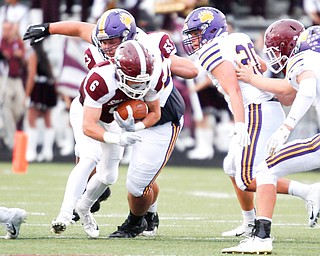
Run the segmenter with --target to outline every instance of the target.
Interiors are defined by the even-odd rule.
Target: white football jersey
[[[316,77],[317,83],[316,93],[317,95],[313,104],[315,106],[319,116],[320,116],[320,67],[319,65],[320,53],[310,50],[305,50],[307,51],[303,51],[289,59],[287,66],[286,78],[294,89],[298,91],[299,89],[299,85],[297,82],[297,76],[301,74],[304,70],[305,71],[309,70],[313,72]]]
[[[254,45],[249,36],[243,33],[233,33],[231,34],[227,34],[215,38],[204,46],[198,51],[200,64],[208,73],[210,77],[220,92],[224,94],[225,99],[227,102],[230,110],[232,111],[230,102],[230,98],[223,90],[220,84],[215,82],[218,80],[211,74],[212,70],[224,61],[230,61],[236,69],[236,60],[245,64],[250,63],[255,69],[255,73],[260,73],[260,66],[257,55],[254,49]],[[252,103],[259,104],[268,100],[274,97],[273,93],[265,92],[247,83],[240,81],[238,81],[241,91],[242,91],[243,103],[245,107]]]

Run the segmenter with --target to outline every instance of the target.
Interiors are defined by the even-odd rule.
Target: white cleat
[[[320,213],[320,183],[316,183],[316,184],[311,185],[311,190],[307,196],[305,202],[308,213],[308,223],[310,227],[314,227],[317,223]]]
[[[240,244],[237,246],[228,248],[224,248],[221,252],[225,254],[271,254],[273,249],[272,242],[273,242],[271,238],[267,238],[263,239],[258,237],[251,237],[244,240],[240,241]]]
[[[222,233],[222,236],[227,237],[247,237],[252,235],[253,227],[254,227],[254,223],[243,223],[242,225],[232,230],[228,231]]]
[[[84,212],[81,209],[77,204],[75,210],[78,214],[81,220],[83,227],[83,228],[87,235],[91,238],[98,238],[99,236],[99,228],[91,212],[89,211]]]
[[[51,224],[51,232],[55,234],[59,235],[65,231],[67,227],[68,226],[73,223],[72,218],[71,216],[68,216],[64,214],[59,214],[57,218],[58,219],[53,220]]]
[[[2,226],[6,229],[7,233],[5,237],[3,238],[8,239],[15,239],[18,237],[21,225],[26,221],[27,217],[27,213],[25,210],[17,208],[12,208],[11,210],[13,213],[12,217],[10,221],[5,223],[1,223]]]

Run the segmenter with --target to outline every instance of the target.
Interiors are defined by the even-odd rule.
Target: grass
[[[67,255],[164,255],[172,256],[177,255],[222,255],[220,249],[238,244],[241,238],[227,238],[221,237],[221,233],[240,224],[241,219],[240,210],[230,182],[221,169],[180,167],[167,166],[158,179],[160,187],[159,205],[160,227],[156,238],[147,238],[139,237],[132,239],[111,240],[107,238],[125,219],[128,213],[125,184],[126,167],[121,167],[119,180],[112,188],[112,195],[95,216],[100,228],[100,237],[96,239],[88,239],[79,223],[72,225],[60,236],[53,235],[50,231],[51,221],[57,216],[63,196],[65,186],[68,175],[73,166],[72,164],[30,164],[27,174],[17,174],[11,173],[11,163],[0,163],[0,205],[8,207],[18,207],[26,209],[29,213],[27,222],[22,226],[19,238],[15,240],[8,240],[0,239],[0,254]],[[307,214],[302,200],[289,196],[279,195],[274,216],[272,234],[275,238],[273,255],[319,255],[320,229],[307,227]],[[319,172],[310,172],[302,174],[297,174],[289,177],[307,183],[320,182]]]

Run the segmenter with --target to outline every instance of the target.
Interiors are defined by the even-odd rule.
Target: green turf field
[[[219,255],[222,248],[237,245],[241,238],[221,238],[221,233],[239,225],[241,220],[240,210],[232,188],[228,178],[221,169],[177,167],[167,167],[158,179],[160,187],[159,206],[160,226],[157,238],[146,238],[140,237],[132,239],[109,240],[107,237],[124,221],[128,213],[126,197],[125,181],[126,167],[121,167],[118,183],[112,187],[112,195],[95,216],[100,228],[100,238],[94,240],[87,238],[79,223],[71,225],[60,237],[50,233],[50,223],[58,214],[64,191],[65,184],[69,173],[72,168],[72,164],[30,164],[27,174],[13,174],[9,163],[0,163],[0,205],[8,207],[18,207],[26,209],[29,213],[27,221],[21,228],[19,239],[15,240],[8,240],[0,239],[0,254],[74,255],[172,255]],[[277,203],[272,233],[275,238],[273,255],[320,255],[320,228],[307,228],[307,215],[303,200],[289,196],[279,195]],[[292,175],[291,178],[307,183],[320,182],[320,172],[311,172],[302,174]],[[4,235],[5,231],[0,228],[0,235]]]

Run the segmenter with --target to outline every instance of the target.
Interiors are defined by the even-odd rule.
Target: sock
[[[89,211],[92,206],[98,199],[101,196],[108,186],[100,181],[97,174],[96,174],[92,176],[87,185],[86,191],[85,192],[82,196],[81,200],[79,202],[79,207],[84,211],[90,212]]]
[[[155,213],[157,210],[157,200],[156,202],[152,204],[149,208],[147,212]]]
[[[288,194],[291,195],[299,197],[304,200],[305,200],[307,196],[311,189],[311,187],[310,185],[301,183],[296,181],[291,181],[288,190]]]
[[[266,238],[270,238],[271,226],[272,221],[270,220],[272,219],[264,217],[260,217],[255,221],[255,225],[253,233],[254,236],[264,239]]]
[[[249,223],[253,224],[256,218],[256,213],[255,208],[251,209],[253,210],[247,211],[242,210],[243,219],[243,223]]]
[[[128,218],[129,221],[131,225],[135,226],[136,225],[140,225],[144,216],[139,216],[133,215],[131,211],[130,212]]]

